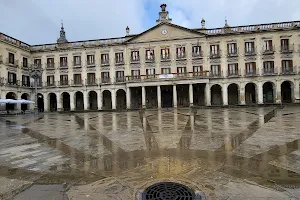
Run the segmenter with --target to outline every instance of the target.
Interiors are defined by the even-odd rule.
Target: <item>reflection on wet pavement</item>
[[[206,194],[208,199],[231,197],[236,194],[237,199],[250,198],[251,191],[238,193],[239,188],[247,188],[250,184],[252,189],[263,194],[254,198],[288,199],[295,196],[289,191],[282,189],[287,185],[300,186],[300,108],[296,107],[252,107],[253,108],[217,109],[190,109],[154,110],[119,112],[102,112],[59,114],[50,113],[35,117],[26,117],[22,116],[2,118],[0,122],[0,159],[1,171],[0,175],[12,178],[9,169],[18,169],[21,178],[35,177],[31,181],[36,183],[61,184],[66,181],[70,186],[69,199],[82,199],[88,196],[91,200],[96,191],[103,193],[103,199],[132,199],[135,192],[145,187],[151,183],[166,179],[193,185],[195,190],[202,191]],[[79,179],[81,184],[91,184],[84,186],[78,185]]]

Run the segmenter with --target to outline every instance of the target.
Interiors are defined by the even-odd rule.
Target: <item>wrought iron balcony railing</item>
[[[19,63],[19,61],[15,59],[8,59],[7,57],[6,62],[5,64],[12,67],[18,67]]]

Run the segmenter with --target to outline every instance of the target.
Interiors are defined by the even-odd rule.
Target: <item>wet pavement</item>
[[[251,107],[246,108],[186,109],[171,109],[119,112],[66,113],[62,114],[53,113],[41,114],[36,117],[31,115],[0,117],[0,178],[12,184],[8,188],[0,189],[0,199],[10,199],[12,195],[17,199],[62,199],[66,198],[71,199],[135,199],[136,192],[142,191],[149,186],[161,181],[171,181],[181,183],[196,191],[203,192],[208,199],[300,199],[300,173],[300,107]]]

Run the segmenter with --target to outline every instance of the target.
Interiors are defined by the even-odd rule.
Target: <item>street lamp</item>
[[[42,69],[41,65],[35,64],[30,68],[29,67],[29,71],[31,78],[35,79],[34,80],[35,88],[35,103],[34,112],[36,116],[38,113],[38,96],[37,91],[38,81],[42,76],[43,69]]]

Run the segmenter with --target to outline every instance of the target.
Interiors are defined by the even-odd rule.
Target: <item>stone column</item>
[[[100,89],[97,93],[97,102],[98,110],[102,110],[102,101],[103,103],[102,98],[102,92]]]
[[[57,111],[62,111],[62,100],[61,93],[57,93],[59,94],[56,94],[57,102]]]
[[[15,104],[15,109],[17,110],[21,110],[21,104],[19,103],[17,104]],[[17,94],[17,100],[20,100],[21,98],[21,93],[19,92],[17,92],[16,96]],[[34,100],[33,99],[33,101],[34,101]],[[35,103],[36,103],[36,102],[35,101]]]
[[[116,91],[114,88],[111,92],[112,105],[112,109],[115,110],[116,108]]]
[[[294,97],[292,99],[296,100],[294,99],[300,99],[300,95],[298,94],[300,94],[299,87],[299,79],[296,79],[295,82],[294,89],[293,87],[294,91]]]
[[[160,107],[161,109],[161,89],[159,84],[157,87],[157,97],[158,105],[157,103],[159,109]]]
[[[193,106],[193,84],[189,84],[189,97],[190,107]]]
[[[142,86],[142,107],[143,109],[146,108],[146,93],[145,86]]]
[[[70,92],[70,107],[71,111],[74,111],[75,109],[75,104],[76,102],[75,101],[74,92]]]
[[[226,105],[224,106],[228,105],[228,84],[224,83],[222,89],[222,95],[223,105]]]
[[[242,83],[240,85],[240,93],[239,95],[240,99],[240,103],[239,101],[240,105],[245,105],[246,104],[245,99],[245,85],[246,84]]]
[[[90,108],[89,102],[88,93],[89,92],[85,91],[83,93],[84,99],[84,103],[83,101],[84,105],[84,110],[89,110],[90,109],[89,106]]]
[[[126,103],[127,105],[126,104],[127,109],[131,109],[131,98],[130,87],[127,87],[126,90]]]
[[[176,85],[173,85],[173,107],[176,108],[177,108],[177,89]]]
[[[263,88],[262,83],[260,80],[258,83],[258,87],[257,85],[258,89],[258,104],[263,104],[264,103],[263,100]]]
[[[276,96],[275,100],[275,103],[280,104],[281,104],[281,82],[282,81],[278,80],[276,82],[276,87],[275,92],[276,90],[275,98]]]
[[[211,91],[209,83],[206,83],[205,90],[205,94],[206,106],[211,106]]]
[[[48,112],[49,111],[49,107],[51,106],[49,106],[50,100],[49,101],[48,97],[47,93],[45,93],[43,94],[44,100],[44,112]]]

